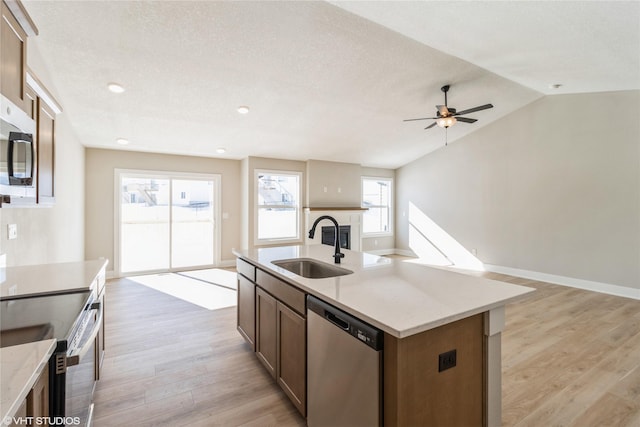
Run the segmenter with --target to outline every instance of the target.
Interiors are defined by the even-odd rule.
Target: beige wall
[[[640,287],[640,91],[619,92],[545,97],[468,136],[399,169],[396,176],[397,188],[396,244],[398,248],[409,249],[409,207],[411,202],[467,249],[477,249],[477,258],[488,264],[632,288]]]
[[[360,196],[361,187],[360,183],[361,173],[361,166],[358,164],[333,162],[314,160],[307,160],[307,190],[306,207],[335,206],[360,206],[361,194]]]
[[[221,193],[222,212],[228,218],[222,219],[221,256],[223,264],[233,262],[232,249],[240,244],[241,211],[240,161],[198,157],[181,156],[88,148],[86,148],[86,236],[85,243],[87,259],[102,257],[114,260],[114,169],[123,169],[182,172],[221,174]]]

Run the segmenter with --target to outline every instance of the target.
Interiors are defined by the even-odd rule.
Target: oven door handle
[[[103,320],[103,307],[101,302],[96,302],[91,305],[90,310],[98,310],[98,316],[95,322],[88,339],[84,341],[82,346],[77,350],[72,351],[70,355],[67,356],[67,366],[71,366],[78,365],[92,347],[92,343],[93,344],[101,327]]]

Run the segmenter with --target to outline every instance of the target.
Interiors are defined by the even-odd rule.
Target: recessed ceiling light
[[[249,111],[249,107],[247,106],[239,106],[237,109],[238,113],[243,114],[247,114]]]
[[[123,86],[117,83],[113,83],[114,82],[108,84],[107,86],[109,90],[110,91],[114,93],[123,93],[125,90]]]
[[[119,138],[115,141],[120,145],[128,145],[130,141],[124,138]]]
[[[226,151],[226,149],[222,147],[216,149],[216,153],[220,154],[224,154]]]

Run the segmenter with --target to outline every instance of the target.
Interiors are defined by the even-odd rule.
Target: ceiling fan
[[[447,93],[450,87],[449,85],[445,85],[441,89],[443,93],[444,91],[445,101],[444,105],[436,105],[437,110],[436,117],[432,117],[409,119],[402,120],[404,121],[431,120],[429,119],[435,120],[434,122],[425,128],[425,130],[433,127],[437,125],[443,128],[449,128],[458,121],[465,123],[473,123],[477,121],[477,119],[462,117],[462,115],[479,111],[491,108],[493,108],[493,104],[487,104],[464,110],[459,112],[454,108],[449,108],[447,104]]]

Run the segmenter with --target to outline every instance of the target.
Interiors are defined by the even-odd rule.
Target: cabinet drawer
[[[250,280],[256,282],[256,267],[251,264],[239,258],[237,258],[236,262],[236,266],[237,272],[241,274]]]
[[[303,316],[306,315],[305,310],[306,306],[305,293],[301,291],[281,280],[257,268],[256,275],[256,283],[275,297]]]

